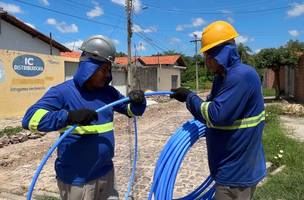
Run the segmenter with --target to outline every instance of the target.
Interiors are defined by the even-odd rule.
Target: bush
[[[9,127],[6,127],[2,130],[0,130],[0,138],[6,135],[7,136],[11,136],[16,134],[22,131],[23,128],[20,126],[16,127],[12,127],[8,126]]]

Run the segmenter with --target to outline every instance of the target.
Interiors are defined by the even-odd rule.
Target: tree
[[[241,58],[241,61],[246,64],[250,64],[250,60],[252,56],[251,55],[250,53],[252,53],[252,50],[247,46],[242,43],[239,43],[237,46],[238,52]]]
[[[295,52],[299,52],[304,51],[304,42],[301,42],[297,40],[289,40],[285,46],[287,48]]]
[[[259,68],[266,68],[271,69],[274,71],[275,75],[274,86],[276,93],[276,99],[278,99],[280,90],[279,86],[280,80],[280,68],[285,66],[289,67],[293,67],[297,65],[298,63],[298,57],[294,52],[289,49],[284,47],[282,47],[275,49],[276,48],[271,48],[263,49],[257,54],[255,58],[256,66]]]
[[[168,55],[184,55],[182,53],[178,52],[177,52],[174,50],[169,50],[165,51],[161,53],[156,54],[152,54],[152,56]]]
[[[123,52],[116,52],[116,57],[124,57],[128,55]]]

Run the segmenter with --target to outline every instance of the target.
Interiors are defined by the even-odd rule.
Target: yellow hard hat
[[[214,47],[227,41],[235,38],[239,36],[237,32],[232,25],[227,22],[223,21],[215,21],[207,26],[202,33],[201,42],[202,47],[200,50],[201,54],[208,50]]]

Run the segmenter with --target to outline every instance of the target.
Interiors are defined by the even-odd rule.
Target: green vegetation
[[[273,48],[263,49],[256,55],[255,56],[255,61],[256,67],[261,68],[266,68],[271,69],[273,70],[275,75],[274,86],[276,92],[276,96],[277,100],[279,98],[279,94],[280,88],[279,89],[280,77],[280,69],[285,66],[289,67],[293,67],[297,66],[299,58],[294,51],[288,48],[284,47],[279,47],[281,48]]]
[[[183,58],[187,66],[187,69],[183,71],[182,70],[181,79],[182,86],[188,88],[192,90],[195,90],[196,88],[196,71],[195,58],[191,57],[185,57]],[[208,90],[211,88],[212,82],[212,75],[211,77],[207,70],[208,69],[204,66],[204,62],[202,57],[200,56],[197,57],[198,61],[198,69],[199,83],[199,87],[200,91]]]
[[[2,130],[0,130],[0,138],[6,135],[7,136],[11,136],[16,134],[22,131],[22,127],[20,126],[16,126],[18,127],[7,127]]]
[[[266,124],[263,137],[264,148],[266,156],[266,160],[272,162],[274,166],[271,170],[280,166],[285,165],[285,168],[279,173],[275,175],[271,175],[268,173],[267,181],[262,187],[258,187],[254,197],[255,200],[273,200],[277,199],[292,200],[302,200],[304,196],[304,192],[303,188],[304,182],[304,144],[288,137],[284,133],[285,129],[281,125],[278,116],[282,111],[278,106],[267,106],[266,111]]]
[[[44,195],[43,196],[39,196],[35,198],[38,200],[59,200],[61,199],[56,197]]]
[[[263,96],[275,96],[275,89],[273,88],[263,88]]]

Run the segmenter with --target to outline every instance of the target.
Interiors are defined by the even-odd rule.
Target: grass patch
[[[257,188],[254,198],[256,200],[275,200],[279,199],[290,200],[303,200],[304,196],[304,144],[288,137],[284,133],[284,131],[289,131],[283,128],[280,124],[278,116],[281,112],[278,106],[267,106],[266,111],[266,125],[264,130],[263,139],[264,148],[266,156],[266,160],[271,162],[277,167],[283,165],[287,166],[283,171],[273,176],[268,174],[268,179],[266,183],[261,187]]]
[[[263,88],[263,96],[275,96],[275,89],[273,88]]]
[[[39,196],[35,198],[38,200],[59,200],[61,199],[56,197],[44,195],[43,196]]]
[[[22,131],[23,128],[20,126],[16,127],[7,127],[2,130],[0,130],[0,138],[6,135],[7,136],[11,136],[16,134]]]

